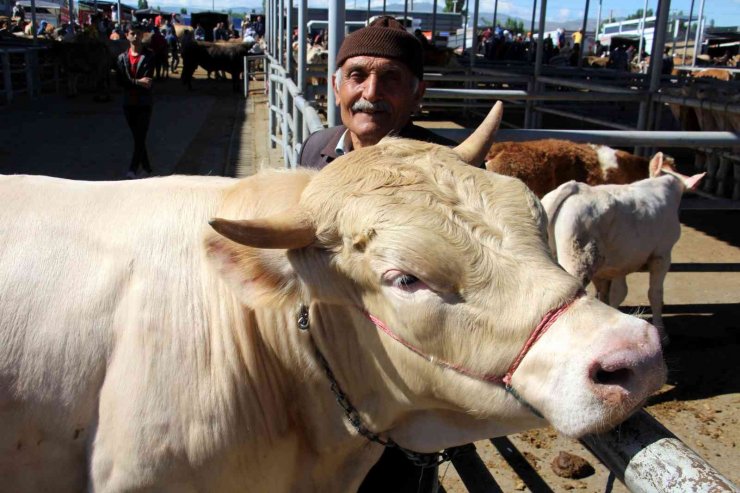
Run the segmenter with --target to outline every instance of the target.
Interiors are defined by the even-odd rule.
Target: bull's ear
[[[266,218],[246,220],[213,219],[210,224],[218,234],[207,234],[205,241],[206,255],[211,263],[235,294],[247,305],[253,308],[267,304],[281,303],[297,299],[301,293],[301,283],[283,249],[297,249],[305,247],[314,242],[316,229],[309,215],[300,208],[295,207]]]
[[[258,248],[279,249],[295,249],[305,247],[313,243],[316,233],[316,229],[310,216],[300,208],[296,207],[267,218],[244,220],[231,220],[216,218],[208,222],[217,232],[233,241],[244,245]]]
[[[220,279],[225,282],[221,284],[215,283],[214,288],[207,291],[223,296],[221,289],[226,288],[244,304],[252,308],[285,303],[298,303],[302,298],[302,284],[289,261],[285,250],[252,248],[231,240],[213,231],[208,231],[205,237],[204,245],[206,259],[217,274],[213,279]]]
[[[503,105],[501,101],[497,101],[485,119],[471,135],[454,149],[463,161],[477,167],[482,164],[493,142],[501,121],[503,112]]]

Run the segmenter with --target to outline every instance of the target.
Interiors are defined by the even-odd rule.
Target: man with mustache
[[[337,70],[331,79],[336,99],[339,103],[342,125],[317,132],[308,137],[302,147],[299,164],[304,167],[320,169],[338,157],[355,149],[375,145],[384,137],[390,135],[453,146],[457,143],[411,123],[411,116],[418,108],[425,91],[423,79],[423,49],[416,37],[407,31],[393,17],[380,17],[367,26],[347,36],[337,54]],[[423,469],[416,466],[398,449],[387,448],[379,461],[371,470],[359,489],[359,493],[391,492],[396,493],[425,493],[437,490],[437,467]]]
[[[451,146],[457,144],[412,123],[411,116],[418,108],[425,91],[423,79],[423,49],[416,37],[406,31],[398,21],[388,16],[378,18],[369,25],[347,36],[337,54],[337,71],[332,77],[335,97],[339,104],[342,125],[317,132],[309,136],[303,144],[299,161],[301,166],[320,169],[339,156],[353,150],[376,144],[385,136],[392,135]]]

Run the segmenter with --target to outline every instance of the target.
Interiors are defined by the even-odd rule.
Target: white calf
[[[584,286],[593,281],[600,299],[617,308],[627,296],[626,274],[647,269],[650,273],[648,296],[651,305],[654,325],[662,328],[663,281],[670,267],[672,246],[678,241],[680,234],[678,210],[682,193],[687,189],[695,189],[704,174],[687,177],[679,174],[663,161],[663,153],[658,153],[650,162],[650,178],[626,185],[609,185],[591,186],[573,181],[567,182],[543,197],[542,202],[549,219],[548,229],[550,246],[559,263],[570,273],[582,281]]]

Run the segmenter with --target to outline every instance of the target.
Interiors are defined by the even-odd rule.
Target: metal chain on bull
[[[384,439],[366,427],[363,423],[359,412],[352,404],[347,396],[342,390],[326,359],[314,343],[314,349],[317,357],[322,366],[329,381],[331,389],[335,396],[336,400],[345,412],[346,417],[360,435],[371,441],[389,448],[395,448],[402,452],[415,466],[423,468],[431,468],[451,460],[463,451],[458,448],[450,449],[435,453],[419,453],[400,446],[390,438]],[[300,330],[306,331],[310,328],[308,307],[301,304],[297,324]]]

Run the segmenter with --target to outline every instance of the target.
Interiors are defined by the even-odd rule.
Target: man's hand
[[[139,85],[147,89],[151,88],[152,82],[152,78],[148,77],[143,77],[139,79],[137,79],[138,86]]]

